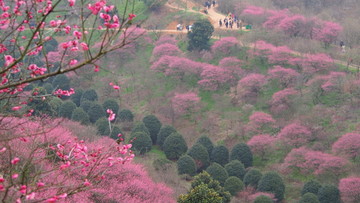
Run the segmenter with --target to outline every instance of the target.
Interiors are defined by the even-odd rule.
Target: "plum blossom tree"
[[[155,43],[156,46],[160,46],[159,45],[167,43],[168,44],[176,45],[178,43],[176,39],[170,35],[162,35]]]
[[[1,197],[4,202],[27,201],[42,201],[53,202],[64,199],[68,199],[77,194],[89,190],[96,189],[98,184],[102,182],[106,177],[106,171],[118,171],[114,169],[108,170],[114,166],[121,166],[132,159],[133,155],[130,150],[131,144],[128,145],[118,144],[113,140],[109,138],[102,138],[97,140],[93,143],[80,140],[72,135],[72,133],[63,127],[58,126],[59,119],[52,120],[42,119],[34,119],[30,122],[28,118],[1,117],[1,152],[0,157],[2,177],[1,178]]]
[[[211,47],[211,51],[212,51],[214,55],[219,56],[224,56],[222,55],[228,56],[234,53],[236,53],[238,46],[239,48],[239,43],[237,39],[234,37],[224,37],[214,43]]]
[[[260,92],[261,88],[265,85],[267,81],[265,76],[261,74],[253,73],[254,74],[250,74],[241,79],[238,83],[237,88],[238,97],[240,98],[244,98],[244,99],[248,98],[252,99],[257,97]]]
[[[283,88],[287,88],[293,85],[296,79],[300,74],[296,71],[292,69],[288,68],[284,68],[280,66],[274,66],[273,69],[269,69],[268,72],[270,79],[278,80],[280,84]]]
[[[195,92],[188,92],[186,93],[176,93],[174,97],[171,100],[172,106],[174,110],[178,115],[182,115],[194,112],[195,111],[199,108],[200,98]]]
[[[320,21],[314,26],[313,31],[314,39],[318,40],[322,42],[327,46],[331,43],[337,40],[337,38],[343,29],[342,26],[337,23],[329,21]]]
[[[291,123],[283,128],[278,135],[279,140],[280,140],[286,144],[291,146],[298,147],[302,146],[302,145],[306,144],[313,139],[313,136],[311,131],[306,127],[298,123]]]
[[[359,191],[360,185],[360,178],[358,177],[348,177],[340,180],[339,184],[339,188],[342,202],[347,203],[355,203],[360,201],[360,189]]]
[[[269,114],[262,112],[253,112],[253,113],[249,118],[249,122],[246,128],[247,131],[250,131],[256,133],[260,133],[264,131],[267,131],[273,127],[274,127],[275,121],[270,114]]]
[[[291,108],[293,101],[292,103],[292,98],[299,93],[298,92],[292,88],[288,88],[277,92],[273,94],[271,102],[271,111],[278,114],[287,110]]]
[[[291,170],[299,170],[301,173],[306,174],[325,175],[323,174],[332,175],[336,177],[337,179],[339,175],[345,173],[347,169],[346,170],[346,165],[349,164],[347,160],[340,157],[335,156],[318,151],[314,151],[304,147],[300,147],[302,148],[293,149],[285,158],[283,166]]]
[[[354,159],[360,155],[360,148],[359,144],[360,140],[360,134],[358,133],[348,133],[343,135],[333,144],[332,149],[332,151],[337,154],[346,156],[348,158]]]
[[[209,64],[204,66],[203,65],[203,70],[201,74],[201,80],[197,82],[200,86],[207,90],[216,90],[222,87],[230,82],[233,78],[229,71],[221,67],[216,66]]]
[[[247,143],[247,144],[250,148],[253,154],[260,156],[264,161],[264,159],[266,154],[268,154],[272,148],[275,143],[276,139],[276,138],[267,134],[263,134],[265,135],[257,135],[252,137]]]
[[[152,60],[154,61],[158,59],[162,56],[166,55],[171,56],[176,56],[180,55],[181,51],[180,50],[176,45],[167,43],[165,43],[157,46],[153,49]]]
[[[235,57],[225,57],[219,61],[219,66],[227,70],[237,79],[239,79],[240,75],[241,77],[244,71],[241,69],[242,61],[238,59]]]

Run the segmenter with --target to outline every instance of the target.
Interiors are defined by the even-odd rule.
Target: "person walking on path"
[[[223,20],[219,19],[219,27],[222,27],[222,21]]]

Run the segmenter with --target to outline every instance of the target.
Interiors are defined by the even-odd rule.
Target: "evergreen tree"
[[[96,101],[98,100],[98,96],[95,90],[91,89],[87,89],[89,90],[85,90],[82,95],[81,102],[81,103],[86,100],[91,101]]]
[[[95,102],[86,100],[84,101],[82,101],[80,105],[81,108],[87,113],[88,113],[91,107],[91,106],[95,105]]]
[[[278,201],[282,201],[284,197],[285,190],[285,186],[282,179],[277,172],[268,172],[263,175],[258,184],[258,191],[265,192],[273,193]]]
[[[265,195],[261,195],[257,197],[256,197],[254,201],[254,203],[274,203],[274,201],[269,197]]]
[[[120,111],[118,117],[121,122],[133,122],[134,116],[132,112],[128,109],[124,109]]]
[[[99,135],[103,135],[104,136],[109,135],[106,133],[109,133],[109,123],[107,118],[103,117],[103,118],[98,119],[95,124],[95,125],[97,128],[97,132]]]
[[[211,161],[214,162],[218,163],[223,166],[229,162],[229,153],[228,149],[224,146],[220,145],[222,146],[217,146],[213,148],[211,155]]]
[[[312,193],[316,195],[317,195],[320,188],[321,188],[321,184],[317,181],[316,180],[312,180],[310,181],[305,183],[302,189],[301,194],[303,195],[307,193]]]
[[[196,165],[198,171],[201,171],[207,168],[210,164],[209,154],[208,153],[206,149],[203,145],[199,144],[196,144],[192,146],[188,152],[188,155],[192,157],[195,161]]]
[[[52,85],[57,91],[57,89],[68,90],[70,89],[70,81],[68,77],[64,74],[61,74],[57,75],[54,79],[52,83]]]
[[[234,196],[240,191],[244,189],[244,185],[242,181],[237,177],[233,176],[231,176],[225,180],[224,189],[230,193],[230,194]]]
[[[157,136],[161,128],[162,124],[158,119],[156,116],[152,115],[148,115],[143,118],[143,122],[148,129],[154,145],[155,143],[156,145],[157,137]]]
[[[212,163],[206,170],[211,176],[213,179],[219,181],[221,185],[224,185],[225,182],[228,177],[228,173],[227,172],[220,164],[216,163]]]
[[[132,141],[132,149],[133,149],[139,153],[141,154],[145,154],[147,152],[151,150],[152,146],[152,142],[150,137],[147,133],[138,131],[140,132],[138,132],[132,133],[130,138]]]
[[[77,121],[84,125],[88,125],[90,122],[88,114],[82,109],[82,108],[78,107],[73,111],[71,119],[75,121]]]
[[[321,187],[318,192],[318,199],[320,203],[340,203],[340,194],[339,190],[336,186],[332,185],[325,185]]]
[[[102,104],[104,110],[106,111],[108,109],[112,110],[116,115],[117,116],[119,115],[117,115],[119,111],[119,106],[117,102],[113,99],[109,99],[105,101],[104,100],[103,106]]]
[[[189,193],[184,195],[185,194],[180,195],[177,202],[180,203],[221,203],[223,202],[223,198],[213,189],[209,188],[208,185],[204,184],[201,184],[191,189]]]
[[[176,133],[173,133],[165,139],[165,141],[163,147],[164,152],[167,158],[171,160],[175,160],[179,159],[179,157],[186,153],[186,152],[188,148],[186,143],[181,134],[174,132]]]
[[[148,130],[143,122],[137,122],[133,128],[131,132],[131,134],[133,134],[137,132],[143,132],[150,136],[150,134]]]
[[[202,136],[198,139],[196,143],[198,143],[204,146],[204,148],[205,146],[207,150],[209,155],[210,156],[214,147],[213,143],[212,142],[208,136],[202,135],[204,136]]]
[[[316,195],[312,193],[307,193],[303,195],[300,200],[299,203],[320,203],[318,199],[317,195]]]
[[[95,103],[95,104],[91,106],[88,112],[89,118],[92,123],[95,123],[98,119],[106,116],[106,114],[103,108],[100,104]]]
[[[245,168],[251,167],[252,165],[253,159],[253,155],[249,147],[249,146],[244,143],[240,143],[236,145],[235,145],[232,150],[230,154],[230,160],[238,160],[242,162],[244,164]]]
[[[251,169],[245,174],[244,179],[244,183],[246,186],[250,186],[256,188],[257,188],[257,186],[259,182],[262,177],[262,173],[257,169],[253,168]]]
[[[76,109],[76,104],[71,101],[67,101],[63,103],[59,108],[59,116],[66,118],[71,119],[73,111]]]
[[[243,180],[246,173],[245,167],[244,166],[241,162],[237,160],[234,160],[225,165],[225,168],[228,173],[229,176],[233,176],[237,177],[241,180]]]
[[[70,96],[70,99],[78,106],[80,106],[81,99],[84,91],[81,89],[77,89],[74,94]]]
[[[182,155],[177,162],[178,173],[179,175],[183,174],[187,174],[191,176],[194,176],[196,173],[196,165],[194,159],[188,155]]]
[[[159,132],[158,135],[157,140],[157,144],[162,148],[163,148],[163,144],[166,138],[173,133],[177,131],[176,130],[174,127],[167,125],[163,127],[162,127]]]
[[[198,51],[205,50],[209,50],[210,46],[209,42],[213,32],[214,32],[214,28],[212,24],[206,19],[202,19],[195,22],[192,27],[192,31],[188,32],[189,43],[188,44],[188,50],[191,51],[195,50]]]

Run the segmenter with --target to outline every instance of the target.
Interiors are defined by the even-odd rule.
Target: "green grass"
[[[152,148],[148,153],[155,156],[157,158],[162,158],[166,159],[166,157],[165,153],[161,150],[159,146],[155,145],[153,145]]]
[[[212,95],[215,93],[211,91],[201,90],[200,89],[199,96],[201,99],[201,100],[205,105],[203,109],[203,111],[208,111],[212,109],[215,104],[215,102],[213,98],[212,99]]]

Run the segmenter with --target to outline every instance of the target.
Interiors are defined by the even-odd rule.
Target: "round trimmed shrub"
[[[80,105],[80,109],[81,108],[87,113],[88,113],[91,107],[92,106],[96,103],[92,101],[84,100],[86,101],[82,101]]]
[[[90,122],[95,123],[98,119],[106,116],[105,112],[103,108],[100,104],[95,104],[91,106],[88,112],[89,117],[90,121]]]
[[[316,195],[312,193],[307,193],[303,195],[300,200],[299,203],[320,203],[318,199],[317,195]]]
[[[52,97],[49,103],[49,104],[51,108],[53,112],[54,110],[54,115],[58,115],[59,110],[60,106],[64,103],[63,102],[60,98],[56,97]]]
[[[212,142],[209,137],[208,137],[204,135],[202,136],[198,139],[196,143],[198,143],[204,146],[207,150],[209,155],[211,155],[212,151],[214,147],[213,143]]]
[[[254,203],[274,203],[274,201],[269,197],[265,195],[261,195],[257,197],[256,197],[254,201]]]
[[[194,176],[196,173],[196,165],[194,159],[188,155],[182,155],[177,162],[177,166],[178,172],[179,175],[186,174],[191,175],[189,176]]]
[[[103,118],[98,119],[95,124],[96,128],[97,126],[97,131],[99,135],[110,135],[108,134],[109,132],[109,127],[108,118],[107,120],[104,116]]]
[[[162,127],[159,132],[158,135],[157,139],[157,143],[162,149],[163,145],[163,144],[166,138],[173,133],[177,132],[176,131],[176,129],[174,127],[167,125],[163,127]]]
[[[147,133],[143,132],[136,132],[131,134],[132,145],[132,149],[133,149],[139,153],[140,154],[144,154],[149,151],[150,151],[152,146],[152,142],[150,137]]]
[[[121,123],[122,122],[133,122],[134,116],[132,112],[128,109],[124,109],[120,111],[118,117]]]
[[[52,85],[55,89],[56,90],[60,89],[65,90],[69,90],[70,88],[70,81],[68,77],[64,74],[61,74],[57,75],[54,79],[52,83]]]
[[[340,203],[340,194],[339,190],[336,186],[332,185],[325,185],[320,188],[318,192],[318,199],[320,203]]]
[[[89,90],[85,90],[82,95],[81,102],[86,101],[84,100],[92,101],[96,101],[98,100],[98,96],[95,90],[91,89],[87,89]]]
[[[258,186],[257,190],[262,192],[266,192],[273,193],[278,201],[282,201],[284,197],[285,190],[285,186],[282,179],[277,172],[268,172],[263,175],[258,184]]]
[[[312,193],[316,195],[317,195],[320,188],[321,188],[321,184],[317,181],[313,180],[310,181],[305,183],[302,189],[301,194],[303,195],[307,193]]]
[[[77,121],[84,125],[88,125],[90,122],[88,114],[82,109],[82,108],[78,107],[73,111],[71,119],[75,121]]]
[[[257,186],[259,182],[262,177],[262,172],[261,174],[260,170],[253,168],[254,169],[251,169],[245,174],[244,179],[244,183],[246,186],[250,186],[254,188],[257,188]]]
[[[251,150],[247,144],[243,143],[238,143],[240,144],[235,145],[232,150],[230,154],[230,160],[238,160],[242,162],[244,164],[245,168],[251,167],[252,165],[253,159],[253,155],[251,151]]]
[[[137,122],[131,132],[131,134],[133,134],[137,132],[143,132],[150,136],[150,134],[148,130],[143,122]]]
[[[244,185],[242,181],[237,177],[233,176],[231,176],[225,180],[224,189],[229,192],[230,192],[230,194],[234,196],[240,191],[244,189]]]
[[[210,158],[211,156],[211,161],[214,162],[218,163],[223,166],[229,162],[229,153],[228,149],[224,146],[216,146],[213,148]]]
[[[45,83],[43,86],[44,90],[45,89],[47,94],[52,94],[54,90],[54,88],[51,83]]]
[[[105,101],[104,102],[102,106],[105,111],[108,109],[111,109],[116,115],[117,116],[119,110],[119,106],[117,102],[113,99],[109,99]]]
[[[191,156],[194,160],[196,164],[197,171],[201,171],[207,168],[210,164],[209,154],[204,146],[200,144],[196,144],[192,146],[188,152],[188,155]]]
[[[77,108],[75,103],[74,103],[71,101],[65,101],[59,108],[59,116],[66,118],[71,119],[73,111]]]
[[[218,192],[213,189],[208,187],[209,186],[205,184],[201,184],[191,189],[188,194],[184,194],[180,195],[177,201],[179,203],[198,203],[196,202],[203,203],[223,203],[223,199]]]
[[[185,154],[188,148],[186,143],[181,134],[174,132],[176,133],[173,133],[165,139],[165,141],[163,145],[163,149],[165,154],[168,159],[172,160],[176,160],[180,158],[183,154]]]
[[[226,171],[220,164],[216,163],[212,163],[206,170],[210,175],[213,179],[219,181],[221,185],[224,185],[225,182],[228,177],[228,173]]]
[[[156,116],[152,115],[148,115],[143,118],[143,122],[148,129],[152,140],[154,145],[155,143],[156,145],[157,136],[161,128],[162,124],[158,119]]]
[[[75,91],[75,93],[70,96],[70,99],[78,106],[80,106],[81,102],[81,99],[84,91],[81,89],[79,89]]]
[[[233,176],[238,177],[242,181],[246,173],[246,171],[244,166],[241,162],[237,160],[234,160],[225,165],[225,168],[228,173],[229,176]]]
[[[122,132],[120,128],[116,126],[115,125],[112,129],[112,131],[110,135],[110,139],[111,138],[116,140],[119,139],[118,135],[121,134],[123,135],[119,138],[123,138],[121,139],[125,140],[125,136]]]

